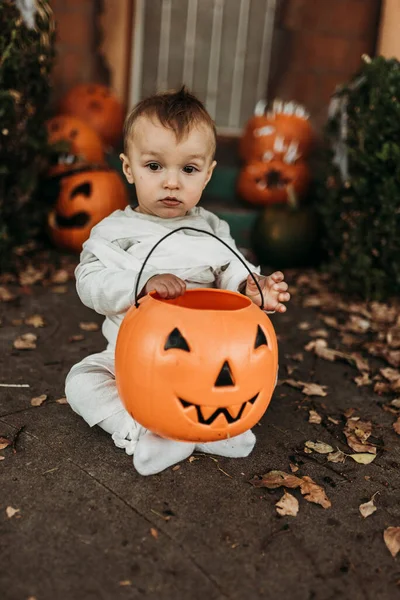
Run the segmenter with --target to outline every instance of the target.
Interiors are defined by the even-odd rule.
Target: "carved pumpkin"
[[[266,102],[262,100],[257,103],[254,111],[254,115],[250,118],[245,127],[245,129],[239,144],[239,153],[242,160],[247,162],[253,159],[258,152],[258,149],[254,150],[255,146],[259,144],[259,138],[262,137],[264,141],[275,133],[275,129],[270,120],[265,114]]]
[[[297,158],[304,158],[308,156],[313,145],[314,141],[314,134],[313,129],[309,120],[309,115],[304,107],[294,102],[283,102],[279,100],[275,100],[273,104],[272,111],[269,115],[275,125],[277,136],[284,140],[284,145],[289,148],[290,143],[297,145]]]
[[[124,110],[122,105],[118,99],[109,88],[103,85],[90,83],[92,84],[80,84],[75,86],[65,95],[60,104],[60,112],[62,113],[76,116],[84,120],[96,131],[106,145],[115,146],[122,136],[122,132],[124,119]]]
[[[119,394],[127,410],[140,424],[163,437],[186,441],[211,441],[236,436],[255,425],[268,407],[275,385],[278,356],[276,336],[268,316],[246,297],[235,292],[213,289],[195,289],[174,300],[163,300],[153,291],[141,300],[138,308],[131,306],[120,327],[116,344],[115,363],[116,382]]]
[[[94,225],[117,209],[124,209],[128,203],[128,196],[126,188],[120,176],[112,171],[88,171],[63,177],[60,181],[60,190],[58,199],[54,209],[48,215],[48,228],[50,237],[56,246],[75,252],[80,252],[83,244],[89,237],[91,229]]]
[[[102,141],[98,135],[91,127],[81,120],[75,117],[63,115],[59,115],[50,119],[46,122],[49,143],[56,147],[65,146],[62,151],[56,151],[54,154],[54,164],[47,173],[51,176],[59,175],[71,171],[89,163],[100,164],[104,164],[105,160],[104,153],[104,147]]]
[[[287,202],[289,190],[289,187],[296,195],[300,197],[305,194],[308,189],[310,179],[310,175],[308,167],[304,162],[298,162],[294,164],[288,164],[284,162],[276,160],[268,162],[256,162],[245,165],[239,176],[237,187],[238,194],[246,201],[253,204],[262,205]]]

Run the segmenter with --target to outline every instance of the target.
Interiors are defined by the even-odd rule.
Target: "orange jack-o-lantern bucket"
[[[278,360],[277,340],[271,321],[265,313],[245,296],[235,292],[216,289],[194,289],[175,299],[165,301],[153,291],[138,303],[137,296],[140,277],[147,259],[136,282],[136,303],[128,311],[120,327],[116,345],[115,372],[118,391],[127,410],[138,423],[163,437],[185,441],[213,441],[236,436],[254,426],[262,416],[269,405],[275,385]],[[184,227],[173,231],[163,238],[183,229],[195,229]]]

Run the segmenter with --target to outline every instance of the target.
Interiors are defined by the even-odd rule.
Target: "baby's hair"
[[[201,101],[188,91],[183,85],[179,91],[169,91],[153,95],[139,102],[128,115],[125,120],[123,133],[124,137],[124,151],[127,155],[128,147],[128,143],[133,131],[134,124],[140,116],[146,116],[150,118],[156,118],[162,126],[173,130],[178,141],[183,140],[192,128],[200,124],[207,126],[211,130],[213,141],[212,156],[214,157],[216,145],[216,130],[214,122]]]

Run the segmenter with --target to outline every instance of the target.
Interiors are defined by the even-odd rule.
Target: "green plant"
[[[31,29],[26,26],[13,0],[3,0],[0,4],[0,200],[0,270],[10,266],[11,250],[15,245],[25,242],[39,232],[43,222],[44,202],[33,198],[40,173],[46,166],[49,153],[45,124],[50,96],[50,77],[54,56],[54,22],[48,0],[37,0],[35,26]]]
[[[336,150],[336,161],[331,151],[323,169],[323,185],[320,190],[319,208],[324,225],[324,243],[329,259],[328,267],[343,290],[360,295],[366,299],[383,299],[400,293],[400,63],[394,59],[387,60],[381,57],[370,60],[367,56],[359,73],[336,94],[337,109],[326,127],[327,139]]]

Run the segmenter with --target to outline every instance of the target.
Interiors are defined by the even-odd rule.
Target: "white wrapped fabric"
[[[244,259],[230,234],[228,224],[204,208],[196,207],[183,217],[164,219],[135,212],[130,206],[123,211],[118,210],[93,228],[89,240],[84,244],[80,262],[75,272],[78,293],[83,303],[106,317],[102,328],[110,348],[115,346],[116,337],[124,314],[135,301],[134,295],[137,276],[146,257],[158,241],[167,234],[181,227],[191,227],[212,233],[229,245],[246,263],[251,271],[259,273],[259,269]],[[248,277],[248,271],[229,249],[211,236],[190,231],[177,232],[161,242],[147,262],[139,287],[140,292],[149,278],[156,274],[171,273],[184,280],[188,288],[213,287],[237,291],[239,284]]]

